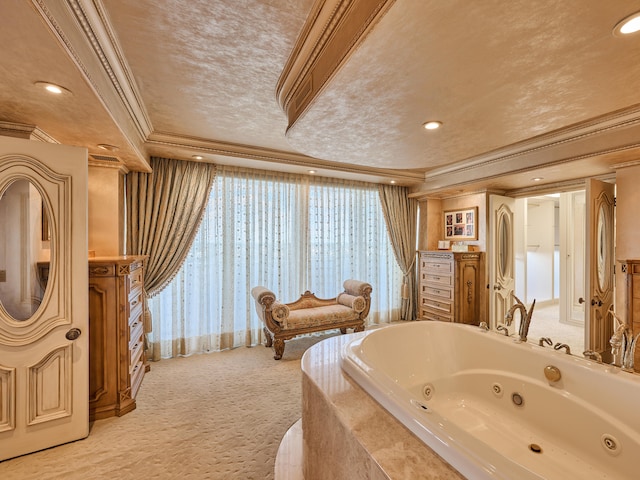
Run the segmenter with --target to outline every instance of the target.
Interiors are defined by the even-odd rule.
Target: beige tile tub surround
[[[465,478],[418,439],[343,372],[340,365],[340,351],[346,343],[368,333],[364,332],[326,339],[307,350],[302,360],[303,378],[302,382],[303,468],[305,480],[347,479],[352,480],[413,479],[461,479]]]

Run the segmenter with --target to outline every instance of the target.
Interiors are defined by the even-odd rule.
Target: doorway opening
[[[529,331],[529,341],[536,342],[543,337],[550,337],[554,344],[561,343],[569,345],[572,354],[581,355],[585,348],[585,274],[586,230],[585,189],[571,192],[555,193],[516,199],[514,217],[515,294],[529,307],[535,298],[536,303]]]

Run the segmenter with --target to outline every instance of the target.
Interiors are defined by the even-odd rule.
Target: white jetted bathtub
[[[622,371],[618,368],[526,343],[516,343],[512,337],[466,325],[440,322],[418,321],[405,324],[383,327],[347,344],[342,355],[342,367],[359,385],[424,442],[461,473],[471,479],[563,479],[640,479],[640,376]],[[550,377],[559,372],[561,376],[557,381],[547,380],[545,367]]]

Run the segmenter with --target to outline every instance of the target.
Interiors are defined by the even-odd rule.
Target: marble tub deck
[[[368,333],[362,332],[333,337],[316,344],[307,351],[302,360],[303,383],[302,416],[301,422],[294,424],[283,439],[276,459],[275,480],[306,480],[347,479],[351,480],[454,479],[465,478],[416,437],[363,390],[341,369],[340,362],[341,349],[347,343]]]

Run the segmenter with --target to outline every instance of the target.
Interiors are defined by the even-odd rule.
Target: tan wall
[[[640,207],[640,189],[637,187],[640,183],[640,166],[628,167],[630,168],[621,169],[616,172],[616,258],[620,260],[640,258],[640,220],[638,208]]]
[[[487,200],[488,196],[485,192],[469,195],[444,199],[423,199],[419,201],[420,211],[420,215],[419,219],[420,223],[418,243],[418,250],[437,250],[438,246],[438,241],[444,239],[444,219],[443,212],[450,210],[460,210],[478,207],[478,239],[473,241],[467,241],[466,243],[477,246],[479,251],[486,251],[487,243]]]
[[[420,225],[418,235],[418,250],[437,250],[437,243],[440,238],[439,231],[440,225],[442,218],[442,213],[441,200],[437,199],[424,199],[419,201],[419,219]]]
[[[632,259],[640,259],[640,221],[637,208],[640,207],[640,190],[638,186],[640,182],[640,165],[617,170],[616,175],[616,255],[616,296],[615,300],[616,310],[619,317],[626,320],[626,276],[621,272],[620,262]]]
[[[122,255],[124,251],[124,178],[119,169],[106,167],[90,166],[88,170],[88,190],[89,194],[88,217],[88,243],[90,251],[95,251],[95,256],[105,256]]]

